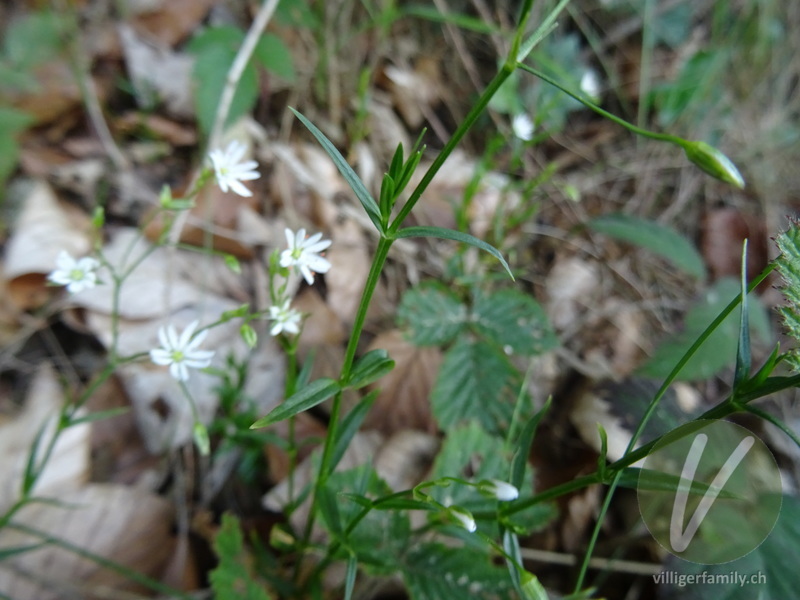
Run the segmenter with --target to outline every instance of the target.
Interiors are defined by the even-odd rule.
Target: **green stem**
[[[514,71],[514,65],[506,62],[489,84],[473,107],[447,143],[434,160],[392,223],[389,229],[390,233],[397,232],[441,167],[468,131],[477,120],[488,105],[491,99],[504,82]]]
[[[752,405],[746,405],[744,410],[761,418],[769,422],[780,429],[784,433],[800,448],[800,437],[778,418]]]
[[[382,237],[379,241],[365,285],[348,344],[341,370],[340,380],[344,385],[349,378],[371,300],[378,283],[380,275],[387,258],[393,239]],[[333,452],[336,445],[341,409],[342,391],[333,396],[327,434],[325,440],[318,475],[315,480],[311,507],[303,535],[304,545],[309,542],[315,519],[317,507],[321,491],[335,466],[333,462]],[[295,578],[299,573],[299,569],[295,569]]]
[[[615,115],[601,108],[589,100],[564,87],[559,83],[544,73],[526,64],[518,63],[519,68],[530,73],[555,87],[566,94],[570,96],[588,108],[619,125],[638,135],[656,140],[669,142],[685,149],[687,141],[679,137],[673,135],[653,132],[634,125]]]

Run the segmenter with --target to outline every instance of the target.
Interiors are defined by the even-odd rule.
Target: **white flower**
[[[515,136],[524,141],[530,141],[533,137],[535,126],[529,115],[525,113],[521,113],[514,116],[512,120],[512,129]]]
[[[294,334],[299,334],[299,323],[301,319],[300,311],[290,308],[290,300],[287,299],[281,306],[270,306],[270,319],[275,321],[269,332],[273,336],[277,336],[283,331]]]
[[[519,496],[519,490],[511,484],[497,479],[490,479],[484,489],[487,493],[493,496],[498,500],[503,501],[511,501],[517,499]]]
[[[234,140],[227,147],[224,151],[217,149],[210,152],[209,157],[212,163],[217,182],[222,191],[226,192],[230,189],[238,195],[246,197],[252,196],[252,192],[240,182],[257,179],[261,176],[256,169],[258,165],[255,161],[240,162],[247,150],[246,145]]]
[[[463,528],[470,532],[476,532],[477,526],[473,517],[470,512],[465,509],[458,507],[449,507],[449,512],[459,523]]]
[[[314,273],[325,273],[330,269],[331,265],[329,261],[317,254],[332,245],[330,240],[321,240],[323,233],[317,233],[307,239],[305,229],[298,230],[296,234],[287,228],[285,234],[289,248],[282,252],[280,258],[280,265],[285,268],[292,266],[298,268],[309,285],[314,283]]]
[[[203,331],[194,337],[194,333],[198,326],[198,321],[192,321],[179,337],[174,326],[161,327],[158,332],[158,337],[161,347],[150,351],[151,361],[159,365],[169,365],[171,376],[180,381],[186,381],[189,377],[188,368],[204,368],[210,365],[214,352],[197,349],[207,336],[208,330]]]
[[[76,260],[67,252],[62,250],[59,254],[56,261],[57,268],[48,275],[48,279],[54,283],[67,286],[67,291],[71,293],[75,293],[95,287],[98,282],[96,271],[101,264],[95,259],[90,257],[86,257]]]
[[[591,99],[596,100],[600,98],[600,83],[598,75],[596,71],[592,69],[587,69],[583,74],[580,83],[580,87],[583,93]]]

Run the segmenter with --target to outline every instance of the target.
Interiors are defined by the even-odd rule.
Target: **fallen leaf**
[[[40,450],[49,442],[55,429],[55,421],[65,400],[64,395],[53,368],[49,363],[43,363],[36,372],[24,402],[22,412],[8,422],[0,424],[0,515],[17,499],[31,446],[37,433],[44,428]],[[65,490],[79,488],[89,479],[90,427],[87,423],[70,427],[62,432],[47,464],[38,479],[34,490],[37,495],[60,494]]]
[[[362,228],[352,219],[346,219],[334,226],[331,234],[332,244],[326,255],[332,267],[325,275],[325,281],[328,291],[327,304],[343,324],[348,325],[353,323],[371,265],[371,255]]]
[[[118,485],[92,484],[76,490],[58,494],[59,504],[45,503],[29,504],[18,512],[13,522],[97,555],[152,578],[159,579],[172,554],[172,508],[168,501],[144,490]],[[0,563],[0,577],[4,583],[3,593],[16,600],[58,600],[69,597],[98,598],[109,594],[142,593],[150,590],[114,570],[108,569],[55,543],[50,543],[38,549],[15,556]],[[6,527],[0,540],[0,550],[15,547],[39,543],[43,538],[12,527]]]
[[[217,0],[158,0],[147,2],[132,19],[131,23],[138,31],[145,32],[167,46],[173,46],[187,37],[197,29]]]
[[[22,202],[22,209],[13,229],[13,233],[6,246],[4,269],[10,297],[16,306],[26,310],[41,306],[54,292],[45,287],[46,282],[45,275],[56,269],[56,260],[60,251],[65,250],[75,257],[84,256],[91,248],[89,219],[86,215],[73,207],[59,201],[48,184],[40,179],[31,184]]]
[[[442,359],[441,351],[434,347],[417,347],[405,339],[399,330],[392,330],[376,336],[367,350],[384,349],[395,362],[395,368],[371,387],[380,389],[380,393],[366,419],[364,425],[364,429],[376,429],[387,435],[403,430],[411,429],[432,433],[438,431],[430,409],[430,396]]]

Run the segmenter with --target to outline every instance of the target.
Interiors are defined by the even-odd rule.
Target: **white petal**
[[[195,349],[199,347],[208,335],[209,331],[207,328],[193,337],[185,347],[184,351],[187,355],[192,352],[198,352]]]
[[[199,324],[200,323],[196,320],[188,325],[181,335],[177,346],[181,351],[186,352],[193,335]]]
[[[303,240],[302,247],[306,250],[311,250],[311,246],[312,246],[322,237],[322,233],[319,232]]]
[[[181,349],[178,336],[177,331],[174,326],[170,324],[166,330],[166,334],[168,343],[165,347],[171,350],[177,350]]]
[[[276,321],[273,325],[270,330],[270,335],[275,336],[277,336],[281,332],[283,328],[283,324],[279,321]]]
[[[76,262],[68,252],[61,250],[56,260],[56,264],[59,269],[66,271],[70,271],[75,267]]]
[[[179,363],[173,362],[170,366],[170,375],[175,379],[180,381],[184,381],[188,380],[189,374],[188,370],[183,363]]]
[[[243,197],[250,197],[253,195],[251,191],[239,181],[236,179],[231,179],[230,184],[231,190],[235,193]]]
[[[307,245],[304,249],[305,252],[316,254],[326,249],[331,246],[332,242],[331,240],[323,240],[312,245]]]
[[[306,264],[300,264],[299,267],[301,273],[304,278],[309,285],[313,285],[314,281],[314,275]]]
[[[287,242],[287,246],[288,246],[290,250],[293,246],[294,244],[295,235],[293,231],[288,228],[285,228],[285,237]]]
[[[281,252],[280,259],[280,266],[286,268],[291,267],[294,263],[294,259],[291,251],[292,250],[288,249]]]
[[[289,245],[294,248],[302,248],[306,235],[306,231],[303,227],[296,232],[294,241],[295,242]]]
[[[331,263],[326,259],[317,255],[313,255],[306,258],[305,264],[312,270],[318,273],[325,273],[329,271],[331,267]]]
[[[165,350],[161,349],[154,349],[150,351],[150,357],[152,362],[158,365],[168,365],[172,363],[172,358],[171,353]]]

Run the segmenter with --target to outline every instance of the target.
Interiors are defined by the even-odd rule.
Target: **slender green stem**
[[[364,288],[349,340],[341,370],[340,381],[344,384],[349,377],[365,322],[368,309],[373,295],[379,281],[381,272],[386,261],[393,240],[389,238],[380,238]],[[333,453],[337,439],[341,408],[342,392],[338,392],[333,398],[327,434],[325,440],[318,474],[315,480],[311,507],[303,536],[304,543],[308,544],[312,532],[321,491],[335,466],[333,462]],[[299,569],[295,569],[295,579],[299,574]]]
[[[687,144],[686,140],[674,135],[653,132],[637,126],[601,108],[586,98],[564,87],[555,80],[544,73],[526,64],[518,63],[519,68],[532,74],[555,87],[566,94],[578,101],[588,108],[619,125],[638,135],[657,140],[669,142],[684,148]]]
[[[489,103],[491,99],[503,83],[514,72],[514,65],[507,62],[494,77],[456,131],[434,160],[389,228],[390,233],[397,232],[439,170],[467,132],[473,126]]]
[[[761,418],[769,422],[780,429],[784,433],[800,448],[800,437],[782,421],[776,417],[752,405],[745,405],[744,410]]]
[[[741,303],[742,297],[740,293],[730,302],[703,332],[681,358],[667,377],[648,406],[633,435],[626,449],[624,456],[630,455],[661,400],[680,372],[698,350],[736,307]],[[621,477],[622,469],[616,471],[616,472],[607,492],[590,539],[579,573],[574,590],[576,594],[582,587],[591,557],[598,538],[601,527]],[[748,293],[757,287],[771,272],[776,267],[773,262],[757,277],[751,283],[748,288]]]

